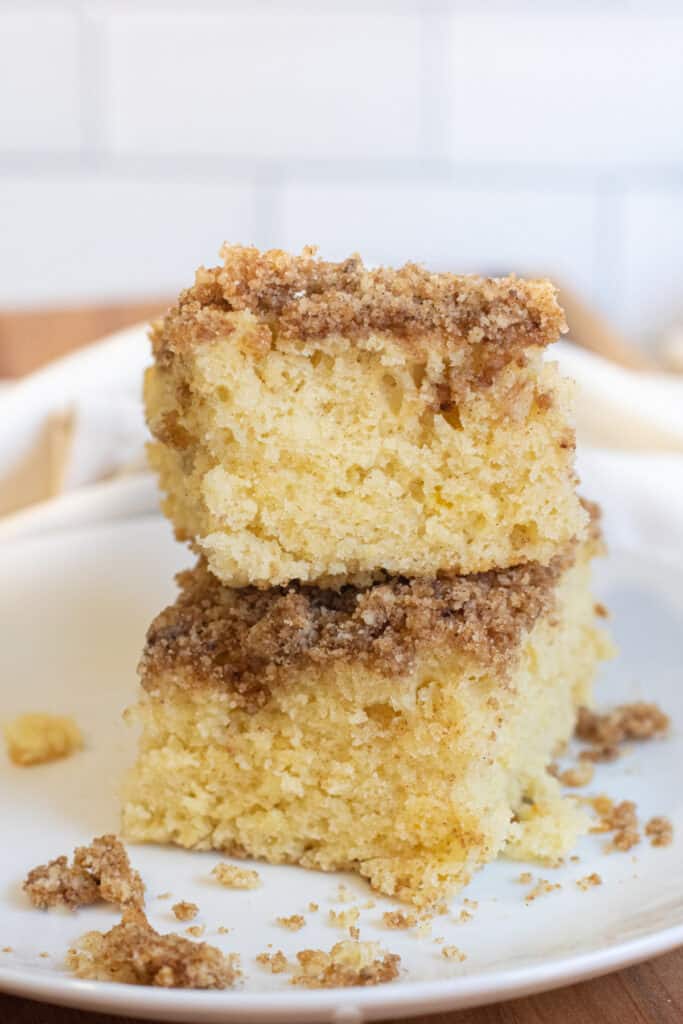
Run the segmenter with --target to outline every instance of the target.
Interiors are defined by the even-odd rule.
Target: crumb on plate
[[[23,888],[34,906],[41,909],[57,906],[66,906],[73,910],[80,906],[93,904],[101,900],[123,907],[144,905],[144,886],[139,873],[132,868],[126,851],[119,839],[110,833],[93,839],[89,846],[79,847],[74,851],[73,862],[70,866],[66,856],[61,856],[31,870],[23,883]]]
[[[234,889],[253,889],[259,887],[261,883],[260,877],[257,870],[241,868],[226,862],[221,862],[214,867],[211,873],[222,886]]]
[[[92,931],[81,937],[67,955],[66,966],[80,978],[173,988],[224,989],[232,986],[239,975],[239,957],[234,954],[225,955],[218,949],[205,943],[196,943],[174,933],[160,935],[151,927],[142,909],[130,907],[124,910],[121,922],[107,932]]]
[[[385,952],[378,943],[344,940],[334,945],[329,952],[313,949],[302,950],[297,953],[298,968],[290,980],[292,984],[312,988],[327,988],[376,985],[389,982],[395,979],[399,974],[400,957],[396,954]]]
[[[70,755],[83,748],[83,736],[76,722],[70,717],[53,715],[45,713],[30,713],[19,716],[4,728],[8,754],[11,761],[20,766],[28,766],[53,761]]]

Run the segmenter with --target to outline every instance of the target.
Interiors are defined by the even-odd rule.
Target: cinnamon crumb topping
[[[226,862],[218,863],[212,870],[211,873],[222,886],[234,889],[253,889],[259,887],[261,883],[260,877],[257,871],[252,869],[246,869],[235,866]]]
[[[667,846],[671,844],[673,840],[673,826],[669,818],[662,816],[655,816],[648,821],[645,826],[645,833],[650,839],[651,845],[655,847]]]
[[[172,988],[224,989],[233,985],[239,974],[239,959],[235,954],[225,955],[219,950],[205,943],[195,943],[174,933],[161,935],[151,927],[143,911],[138,908],[129,908],[124,911],[121,922],[106,933],[92,931],[83,936],[67,956],[67,965],[78,977],[141,985],[148,985]]]
[[[356,659],[389,676],[409,673],[423,646],[460,649],[504,670],[515,657],[519,637],[552,607],[558,578],[575,559],[574,544],[545,567],[536,563],[469,576],[411,580],[395,577],[362,588],[347,585],[337,592],[299,583],[262,590],[252,587],[237,589],[222,586],[201,561],[195,568],[177,576],[181,592],[175,604],[163,611],[151,625],[139,669],[144,687],[156,689],[165,670],[172,674],[173,684],[193,688],[209,685],[228,688],[238,703],[252,711],[266,703],[270,690],[290,671],[343,659]]]
[[[253,346],[255,357],[273,347],[283,350],[296,341],[320,342],[330,337],[352,344],[375,334],[389,334],[412,352],[422,356],[437,346],[452,357],[452,373],[461,386],[487,387],[507,364],[524,358],[524,349],[552,344],[566,328],[554,287],[548,281],[524,281],[513,276],[497,279],[429,272],[413,263],[398,269],[385,268],[367,269],[357,254],[337,264],[316,259],[314,246],[305,248],[299,257],[277,250],[261,252],[254,248],[227,245],[222,248],[223,267],[197,270],[195,285],[181,294],[177,303],[153,330],[152,339],[156,359],[164,364],[191,348],[234,333],[234,312],[247,311],[253,318]]]
[[[182,921],[192,920],[197,914],[199,910],[198,906],[192,902],[180,901],[172,906],[172,911],[177,920]]]
[[[101,900],[115,904],[122,908],[128,906],[142,906],[144,902],[144,886],[138,872],[132,869],[127,853],[116,836],[108,834],[92,840],[90,846],[75,848],[73,862],[70,866],[66,856],[61,856],[30,871],[23,885],[24,889],[34,906],[43,909],[62,905],[71,909],[95,903]]]
[[[344,940],[334,945],[330,951],[307,949],[301,951],[296,954],[299,966],[291,980],[291,984],[314,988],[328,988],[375,985],[389,982],[395,979],[399,972],[400,958],[397,954],[385,953],[377,943],[368,942],[364,943],[351,940]]]
[[[592,749],[581,752],[581,759],[597,762],[614,761],[619,755],[619,745],[628,739],[642,741],[664,735],[668,730],[670,723],[669,717],[654,703],[636,702],[631,704],[622,705],[605,714],[596,713],[584,707],[580,708],[575,732],[578,739],[592,745]]]

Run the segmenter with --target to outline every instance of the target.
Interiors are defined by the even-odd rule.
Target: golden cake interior
[[[564,322],[551,285],[543,281],[494,280],[428,273],[415,266],[368,271],[357,257],[336,265],[317,260],[308,249],[299,257],[231,247],[224,251],[224,266],[198,272],[196,282],[152,332],[155,365],[147,373],[145,393],[148,420],[156,440],[149,453],[166,497],[164,507],[181,539],[190,539],[219,578],[231,586],[275,586],[291,581],[367,583],[378,570],[405,576],[433,576],[439,571],[471,573],[533,561],[547,563],[561,546],[582,533],[586,520],[575,493],[570,388],[552,365],[543,364],[543,347],[557,338]]]
[[[591,681],[598,660],[609,652],[606,639],[597,627],[590,587],[590,565],[595,539],[569,546],[546,567],[535,564],[463,578],[414,581],[391,578],[360,588],[347,587],[338,592],[300,585],[267,590],[223,588],[202,565],[180,577],[180,598],[152,623],[141,665],[142,699],[128,714],[143,727],[138,759],[125,785],[123,823],[128,839],[165,842],[329,870],[352,869],[367,877],[375,889],[420,905],[431,904],[467,882],[476,868],[506,850],[514,856],[555,858],[568,850],[583,827],[583,817],[545,770],[555,751],[572,734],[578,705],[591,703]]]

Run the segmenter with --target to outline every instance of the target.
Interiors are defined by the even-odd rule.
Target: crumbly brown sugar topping
[[[553,605],[557,580],[575,557],[574,544],[546,567],[535,563],[487,573],[429,580],[393,578],[361,588],[348,586],[336,591],[296,583],[263,591],[254,587],[235,589],[222,586],[202,563],[178,576],[181,592],[175,604],[164,610],[150,626],[140,668],[143,685],[153,691],[162,673],[169,672],[182,687],[218,686],[230,691],[247,709],[264,705],[271,688],[281,682],[289,671],[340,660],[356,660],[389,676],[410,673],[419,650],[428,645],[461,650],[504,669],[514,659],[520,635]]]
[[[174,933],[160,934],[151,927],[143,911],[138,908],[128,908],[123,914],[121,922],[105,933],[95,931],[87,933],[68,954],[67,965],[78,977],[171,988],[224,989],[233,985],[240,973],[238,956],[231,954],[225,955],[217,948],[203,942],[196,943]]]
[[[440,341],[450,350],[469,350],[471,358],[460,370],[485,385],[501,367],[521,356],[523,348],[549,345],[566,329],[554,286],[543,280],[524,280],[511,276],[497,279],[444,273],[432,273],[411,262],[400,268],[366,268],[358,254],[338,263],[316,259],[316,247],[306,247],[299,256],[276,250],[263,252],[251,247],[225,245],[221,251],[223,266],[198,270],[194,286],[183,292],[151,337],[158,358],[231,333],[234,328],[228,314],[247,310],[261,322],[254,339],[255,352],[292,339],[312,341],[332,336],[353,340],[375,333],[389,333],[414,347],[416,340]]]
[[[35,907],[45,909],[56,906],[65,906],[73,910],[80,906],[93,904],[101,900],[123,907],[144,905],[144,886],[139,873],[132,868],[126,850],[116,836],[108,834],[92,840],[91,845],[76,848],[71,866],[65,856],[61,856],[30,871],[23,885],[24,890]]]

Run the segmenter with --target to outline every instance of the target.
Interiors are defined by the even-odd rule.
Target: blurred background
[[[35,319],[36,344],[43,356],[80,339],[89,306],[98,306],[97,329],[146,316],[190,282],[197,264],[214,262],[223,239],[296,249],[317,242],[324,256],[342,257],[357,249],[369,261],[421,260],[438,269],[549,274],[642,350],[658,357],[681,332],[676,326],[683,311],[683,3],[663,0],[510,0],[497,2],[373,0],[255,0],[251,3],[161,0],[4,0],[0,7],[0,373],[20,372],[35,363],[26,334],[25,311],[79,308],[78,322]],[[62,324],[59,344],[50,342],[55,323]]]

